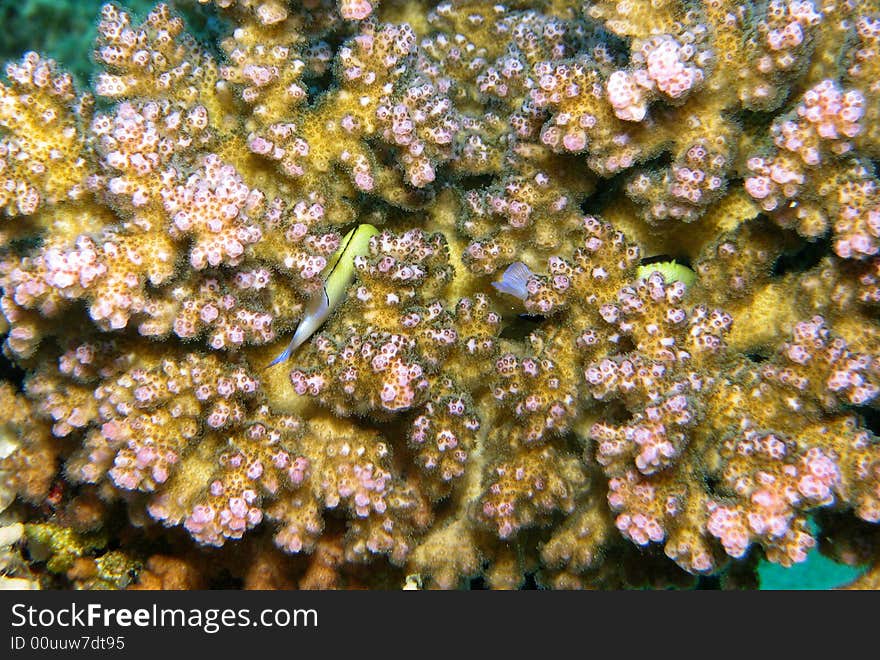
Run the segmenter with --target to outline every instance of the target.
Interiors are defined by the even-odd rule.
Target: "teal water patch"
[[[851,566],[837,562],[821,554],[815,547],[807,554],[807,560],[788,568],[764,560],[760,561],[757,570],[760,590],[826,590],[843,586],[853,581],[867,570],[868,566]],[[811,514],[807,520],[807,527],[814,536],[820,535],[820,526]]]
[[[845,585],[858,577],[866,571],[866,567],[854,567],[838,563],[822,555],[819,551],[815,549],[809,553],[806,561],[788,568],[763,560],[759,563],[758,570],[760,590],[826,590]]]
[[[61,67],[72,74],[80,87],[86,87],[94,76],[95,68],[92,56],[102,6],[106,0],[0,0],[0,25],[4,27],[3,38],[0,42],[0,72],[4,62],[20,60],[24,52],[34,50],[45,56],[56,60]],[[221,31],[221,23],[214,10],[194,2],[178,2],[170,0],[174,13],[182,15],[190,31],[205,44],[213,44]],[[133,22],[136,26],[155,5],[159,4],[159,0],[118,0],[117,3],[133,14]]]

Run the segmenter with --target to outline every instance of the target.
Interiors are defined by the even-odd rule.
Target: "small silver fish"
[[[528,297],[527,285],[528,281],[534,274],[524,262],[514,262],[507,267],[500,281],[492,282],[492,284],[499,292],[511,295],[523,301]]]

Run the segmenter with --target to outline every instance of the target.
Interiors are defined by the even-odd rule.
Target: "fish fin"
[[[316,305],[312,303],[300,323],[291,340],[286,349],[267,365],[267,368],[284,361],[290,358],[294,351],[314,333],[317,326],[313,326],[314,319],[319,319],[322,323],[328,312],[329,308],[329,298],[325,287],[322,288],[320,297],[312,299],[318,301]]]

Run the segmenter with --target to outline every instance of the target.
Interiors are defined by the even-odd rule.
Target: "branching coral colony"
[[[245,586],[336,587],[461,587],[477,576],[493,587],[518,587],[526,577],[557,588],[693,585],[699,575],[721,575],[729,586],[753,586],[759,558],[787,566],[804,560],[822,530],[823,550],[846,562],[873,562],[880,556],[880,443],[868,427],[880,394],[880,192],[875,171],[880,141],[880,2],[863,0],[716,0],[465,2],[214,0],[230,29],[215,52],[196,43],[169,8],[160,4],[140,23],[114,4],[101,9],[93,90],[77,90],[57,63],[30,52],[8,66],[0,92],[0,275],[6,356],[25,379],[2,386],[2,499],[9,537],[27,541],[25,558],[5,545],[6,572],[14,577],[81,587],[171,587],[216,585],[222,574]],[[356,271],[341,303],[289,360],[269,367],[323,288],[328,264],[347,232],[367,223],[378,230],[346,266]],[[652,257],[691,265],[694,278],[651,269]],[[516,263],[520,289],[492,286]]]

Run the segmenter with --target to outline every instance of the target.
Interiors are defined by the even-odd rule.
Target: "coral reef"
[[[730,588],[755,586],[759,558],[790,567],[815,547],[850,563],[878,563],[876,523],[880,522],[880,443],[873,431],[880,399],[880,200],[876,164],[880,151],[880,4],[870,0],[766,0],[744,4],[715,0],[476,2],[199,0],[223,25],[219,44],[199,43],[171,8],[159,4],[140,20],[112,3],[99,10],[91,89],[77,85],[58,63],[33,51],[8,64],[0,90],[0,303],[7,381],[0,386],[0,508],[15,512],[2,533],[14,580],[75,588],[435,588],[540,586],[558,588],[691,587],[714,575]],[[304,319],[321,324],[286,360],[272,362]],[[355,252],[345,246],[355,226],[372,226]]]

